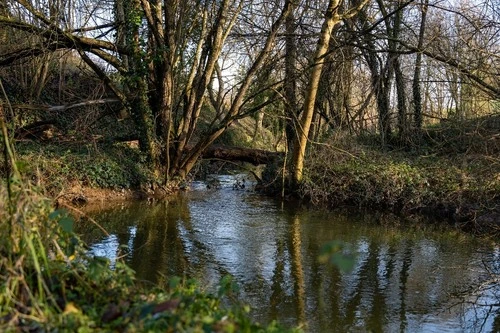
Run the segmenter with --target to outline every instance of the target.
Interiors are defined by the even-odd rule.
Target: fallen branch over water
[[[202,158],[208,159],[209,158],[215,158],[228,161],[236,161],[247,162],[256,165],[263,164],[267,164],[275,160],[280,157],[284,156],[284,152],[276,152],[257,149],[238,147],[227,146],[217,145],[212,145],[202,154]]]

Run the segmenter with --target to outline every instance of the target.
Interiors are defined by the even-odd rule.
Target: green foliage
[[[231,146],[248,147],[252,147],[252,138],[244,131],[240,129],[236,129],[230,128],[220,135],[220,137],[216,140],[216,144],[219,144]]]
[[[347,272],[351,271],[353,269],[356,262],[356,258],[350,245],[342,241],[332,241],[326,244],[324,244],[320,251],[319,261],[322,263],[329,263],[333,265],[342,271]]]
[[[226,131],[225,131],[219,136],[215,142],[215,144],[262,149],[269,150],[274,150],[275,139],[273,134],[266,127],[262,127],[259,132],[255,133],[256,121],[253,117],[247,117],[234,122]],[[213,110],[207,108],[204,117],[198,126],[200,135],[202,135],[210,129],[208,125],[211,121],[211,117],[213,117]]]
[[[50,214],[49,215],[49,219],[53,220],[57,220],[58,223],[60,227],[64,232],[71,233],[73,232],[73,228],[74,220],[69,216],[67,216],[67,213],[63,210],[56,210]]]
[[[97,147],[93,145],[82,146],[70,145],[52,145],[48,144],[42,145],[33,142],[18,145],[19,159],[18,164],[22,173],[34,183],[46,189],[49,195],[56,195],[69,186],[74,182],[79,182],[85,186],[101,188],[120,189],[136,188],[145,183],[152,182],[154,177],[148,165],[139,151],[123,145],[105,145]]]
[[[86,176],[85,183],[93,187],[106,188],[128,188],[132,186],[129,180],[131,175],[116,162],[105,159],[100,159],[93,164],[82,166],[81,173]]]

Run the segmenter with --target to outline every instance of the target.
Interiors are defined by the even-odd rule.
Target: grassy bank
[[[311,150],[306,165],[305,181],[299,191],[300,196],[314,204],[330,206],[351,205],[402,212],[406,214],[423,213],[442,220],[457,222],[464,228],[474,231],[500,233],[500,144],[498,136],[500,132],[500,118],[496,117],[491,126],[479,126],[475,123],[441,126],[428,130],[419,138],[418,144],[409,149],[394,147],[382,150],[373,137],[356,138],[347,136],[338,137],[323,145],[315,145]]]
[[[21,141],[16,144],[18,155],[18,164],[23,177],[39,188],[45,196],[77,204],[98,199],[103,196],[107,198],[126,199],[138,196],[152,194],[154,186],[158,181],[147,165],[139,150],[122,143],[113,144],[99,143],[88,143],[71,141],[63,142],[51,141],[53,142]]]

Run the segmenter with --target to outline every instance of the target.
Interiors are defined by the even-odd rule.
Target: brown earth
[[[134,190],[126,189],[95,188],[84,186],[78,182],[74,182],[70,188],[61,192],[55,199],[56,205],[64,205],[81,206],[93,203],[97,204],[102,203],[117,202],[135,200],[139,200],[151,198],[163,198],[173,193],[176,190],[171,188],[141,189]]]

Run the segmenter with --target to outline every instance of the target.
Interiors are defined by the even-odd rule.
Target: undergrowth
[[[54,144],[31,142],[19,142],[16,146],[19,153],[18,164],[22,173],[35,184],[46,191],[46,195],[53,197],[76,181],[85,186],[96,188],[123,189],[137,188],[142,184],[154,182],[154,176],[140,152],[123,144],[106,145],[65,143]]]
[[[455,161],[451,159],[421,158],[408,159],[401,156],[393,155],[389,157],[372,151],[365,152],[361,158],[355,157],[344,158],[341,153],[333,154],[329,151],[319,149],[314,152],[314,161],[308,164],[306,179],[301,189],[303,195],[308,197],[314,202],[328,202],[334,205],[343,202],[349,202],[356,205],[367,206],[399,207],[405,211],[438,203],[446,204],[451,203],[458,206],[462,203],[478,201],[486,203],[497,198],[500,188],[500,180],[493,177],[485,177],[486,172],[494,174],[495,171],[482,169],[476,164],[470,165],[462,165],[463,161]]]
[[[488,225],[485,230],[498,232],[498,220],[500,216],[500,161],[497,154],[500,150],[497,132],[490,130],[489,134],[484,130],[475,128],[474,133],[465,134],[465,127],[461,127],[460,133],[449,127],[439,129],[434,128],[423,137],[419,147],[400,149],[382,149],[366,137],[361,140],[351,136],[340,136],[323,145],[316,145],[311,148],[305,166],[304,180],[299,190],[299,195],[314,204],[331,206],[348,205],[385,209],[406,213],[426,213],[436,217],[457,221],[478,230]]]

